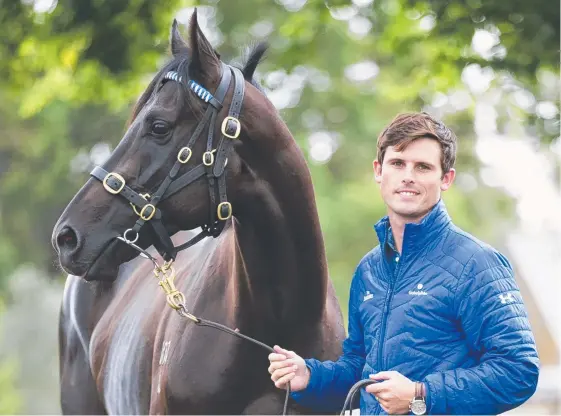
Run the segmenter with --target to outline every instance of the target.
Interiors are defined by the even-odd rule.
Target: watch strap
[[[425,399],[426,395],[424,383],[420,382],[415,382],[415,388],[414,397],[411,401],[409,405],[409,409],[413,414],[417,415],[421,415],[426,414],[426,407]],[[419,409],[419,403],[423,403],[421,409]]]
[[[415,398],[424,399],[425,399],[426,396],[425,387],[424,383],[420,382],[415,382]]]

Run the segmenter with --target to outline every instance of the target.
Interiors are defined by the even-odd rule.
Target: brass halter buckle
[[[141,210],[139,214],[140,218],[145,221],[149,221],[153,217],[156,212],[156,207],[152,204],[149,203],[144,206]],[[149,209],[148,213],[145,212]]]
[[[223,221],[228,219],[231,217],[232,213],[232,207],[231,203],[227,202],[222,202],[218,205],[217,210],[217,215],[219,219]]]
[[[156,207],[152,204],[148,204],[143,207],[139,212],[137,208],[133,203],[130,203],[134,211],[139,217],[145,221],[149,221],[154,215],[156,211]],[[151,196],[147,193],[143,194],[139,194],[143,199],[148,200]],[[146,215],[146,211],[147,209],[151,209],[152,210],[148,212],[148,215]]]
[[[120,193],[123,189],[125,185],[125,180],[120,174],[113,172],[111,172],[107,174],[103,180],[103,185],[106,190],[110,193],[116,195]],[[119,181],[120,181],[120,183],[117,189],[114,188],[110,186],[108,182],[111,178],[113,178]]]
[[[214,163],[214,154],[216,151],[216,149],[213,149],[215,150],[205,152],[203,155],[202,160],[204,165],[207,166],[212,166]]]
[[[183,164],[187,163],[190,159],[192,155],[192,150],[188,147],[184,147],[178,152],[177,159],[178,161]]]
[[[227,116],[223,121],[221,127],[221,131],[224,136],[229,138],[234,139],[238,138],[239,135],[241,130],[241,125],[240,121],[236,118],[231,116]],[[236,125],[235,132],[232,134],[228,133],[227,130],[229,122],[234,122]]]

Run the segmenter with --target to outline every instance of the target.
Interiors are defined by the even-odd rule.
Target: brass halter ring
[[[137,242],[139,237],[139,233],[135,231],[131,228],[128,228],[123,234],[123,239],[128,243],[133,244]],[[132,240],[127,237],[127,236],[129,232],[135,232],[136,235],[134,239]]]

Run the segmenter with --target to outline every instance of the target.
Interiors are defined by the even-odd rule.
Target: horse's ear
[[[171,30],[170,37],[171,53],[175,56],[182,54],[188,54],[188,48],[187,44],[183,39],[180,33],[178,28],[178,24],[176,19],[174,18]]]
[[[265,42],[262,42],[252,49],[246,62],[242,70],[243,75],[246,80],[251,81],[254,75],[256,68],[261,61],[269,45]]]
[[[197,17],[197,11],[196,8],[190,20],[189,33],[190,31],[189,44],[189,48],[191,52],[191,58],[189,66],[189,77],[200,80],[217,78],[221,73],[220,60],[209,41],[205,37],[198,24]]]

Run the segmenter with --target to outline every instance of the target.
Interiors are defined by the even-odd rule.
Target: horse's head
[[[88,181],[71,201],[54,227],[52,242],[58,253],[61,265],[67,272],[92,280],[111,280],[115,278],[118,266],[139,254],[131,244],[144,248],[153,244],[167,260],[177,253],[169,237],[180,230],[201,227],[205,236],[217,236],[233,213],[238,189],[252,176],[239,152],[257,121],[255,105],[267,101],[252,85],[244,81],[251,78],[265,47],[257,48],[242,71],[223,64],[198,26],[196,11],[191,20],[189,42],[183,41],[174,22],[171,33],[172,60],[157,74],[139,100],[126,133],[103,167],[95,167]],[[239,116],[243,101],[244,107],[240,125]]]

